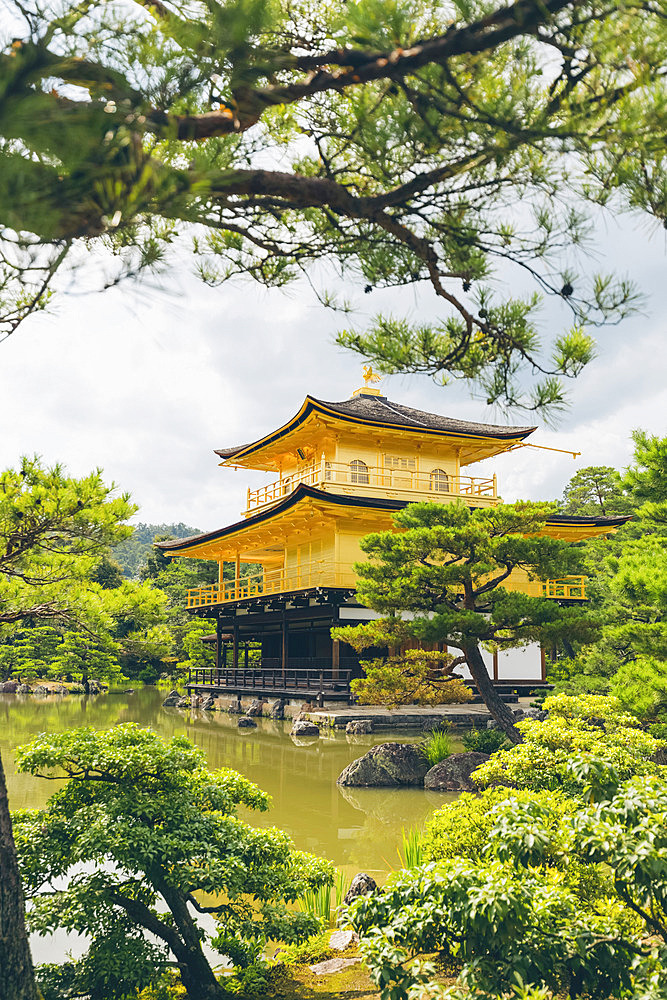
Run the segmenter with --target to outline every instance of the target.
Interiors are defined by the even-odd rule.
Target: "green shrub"
[[[595,695],[570,696],[559,694],[546,699],[543,706],[550,714],[544,721],[528,720],[516,723],[524,741],[508,750],[499,750],[475,772],[475,781],[481,786],[496,784],[538,791],[545,789],[559,789],[576,796],[581,794],[581,784],[569,766],[573,758],[582,756],[602,760],[613,766],[621,779],[639,775],[658,773],[659,767],[651,758],[661,746],[660,741],[643,731],[637,718],[624,712],[618,699]]]
[[[451,755],[452,751],[452,742],[450,733],[448,729],[441,728],[433,730],[423,737],[418,746],[419,750],[432,767]]]
[[[402,830],[402,844],[397,849],[402,868],[413,868],[423,863],[425,859],[423,853],[423,831],[416,828],[410,828],[407,832],[404,827]]]
[[[474,729],[462,736],[462,742],[467,751],[471,751],[491,754],[497,751],[508,747],[508,741],[504,733],[498,729]]]

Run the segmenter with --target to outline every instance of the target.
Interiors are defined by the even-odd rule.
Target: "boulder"
[[[70,692],[68,688],[63,685],[58,685],[53,689],[53,693],[60,695],[68,695]]]
[[[1,684],[0,685],[0,693],[16,693],[19,686],[19,682],[15,680],[8,680]]]
[[[451,755],[430,769],[426,775],[424,781],[425,788],[438,791],[462,791],[473,792],[479,790],[471,775],[481,764],[490,759],[490,755],[475,751]]]
[[[190,707],[190,699],[186,697],[181,697],[177,703],[176,702],[176,707],[181,708],[185,708]]]
[[[263,699],[254,699],[247,710],[246,715],[253,717],[261,717],[263,713],[263,709],[265,702]]]
[[[253,719],[247,715],[243,715],[239,717],[237,724],[239,728],[256,728],[257,724]]]
[[[358,943],[359,937],[357,933],[352,930],[336,930],[332,932],[329,941],[329,946],[332,950],[339,951],[344,951],[353,944]]]
[[[338,957],[325,960],[310,966],[310,971],[317,975],[333,974],[343,971],[351,966],[360,963],[361,959],[357,957],[351,958]]]
[[[162,707],[175,707],[181,699],[181,695],[179,693],[176,689],[172,689],[168,695],[162,703]]]
[[[347,734],[356,735],[364,735],[372,733],[373,730],[372,719],[361,719],[359,720],[354,720],[347,723],[345,731]]]
[[[297,719],[294,723],[291,730],[290,735],[300,737],[319,736],[319,727],[314,723],[308,720],[302,719]]]
[[[243,709],[240,701],[233,701],[226,707],[226,711],[230,714],[241,715],[243,714]]]
[[[360,896],[369,894],[376,891],[378,887],[376,882],[371,876],[364,872],[361,872],[355,875],[343,900],[344,905],[348,905],[355,899]]]
[[[338,784],[360,787],[422,786],[424,782],[424,778],[429,768],[429,764],[415,744],[391,743],[384,743],[373,747],[363,756],[352,762],[343,770],[338,779]]]
[[[273,703],[270,708],[270,717],[273,719],[280,720],[284,719],[285,715],[285,702],[283,699],[279,699]]]
[[[33,694],[40,695],[46,695],[50,694],[50,690],[48,686],[42,684],[38,684],[33,690]]]
[[[215,703],[215,699],[210,695],[205,698],[200,706],[202,710],[207,711],[212,711],[216,709]]]
[[[18,685],[16,692],[18,694],[29,694],[33,692],[29,685],[23,683]]]
[[[102,692],[102,686],[100,682],[93,679],[88,681],[88,694],[98,694]]]

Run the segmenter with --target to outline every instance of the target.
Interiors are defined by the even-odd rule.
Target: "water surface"
[[[277,826],[288,831],[297,847],[330,859],[349,876],[363,869],[380,880],[399,863],[397,851],[403,829],[422,824],[431,812],[454,796],[417,789],[342,789],[335,781],[345,766],[375,744],[395,740],[409,743],[419,738],[413,735],[385,733],[355,737],[336,732],[308,741],[294,741],[289,734],[291,723],[257,719],[258,728],[238,730],[236,717],[221,713],[186,712],[160,707],[165,693],[146,687],[133,693],[112,693],[96,696],[49,696],[44,698],[0,694],[0,743],[8,784],[10,806],[15,809],[42,807],[57,784],[14,771],[14,749],[42,732],[57,732],[86,724],[100,730],[129,720],[151,728],[165,737],[185,735],[204,750],[211,768],[232,767],[272,795],[272,808],[266,813],[247,813],[249,821],[258,826]],[[53,960],[50,956],[35,954],[36,961]]]

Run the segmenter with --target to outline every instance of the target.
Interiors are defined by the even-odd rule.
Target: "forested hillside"
[[[120,566],[124,577],[128,579],[138,579],[140,569],[146,562],[148,556],[152,550],[153,541],[157,536],[164,537],[183,538],[200,533],[199,529],[188,526],[183,523],[171,524],[148,524],[143,522],[134,526],[133,535],[113,548],[113,557]]]

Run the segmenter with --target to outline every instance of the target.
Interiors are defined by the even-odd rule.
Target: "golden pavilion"
[[[378,616],[356,601],[354,563],[364,559],[358,542],[367,533],[390,529],[394,513],[412,501],[447,503],[460,500],[473,507],[501,504],[496,477],[469,475],[475,463],[521,447],[536,427],[477,423],[426,412],[390,400],[371,384],[375,375],[366,368],[365,385],[344,402],[329,402],[307,396],[298,412],[282,426],[253,442],[217,450],[221,467],[262,470],[275,474],[270,484],[247,492],[247,507],[241,520],[211,532],[159,544],[168,555],[217,561],[219,565],[219,583],[189,591],[186,606],[195,614],[216,621],[216,668],[190,677],[189,688],[217,693],[316,697],[320,700],[348,700],[350,679],[360,674],[359,661],[353,649],[331,639],[330,630],[335,625],[360,623]],[[489,670],[496,681],[539,682],[544,676],[544,654],[528,649],[489,655]],[[557,601],[585,601],[585,580],[581,577],[532,582],[522,569],[511,575],[505,586]],[[611,531],[627,518],[553,515],[544,531],[554,537],[575,541]]]

